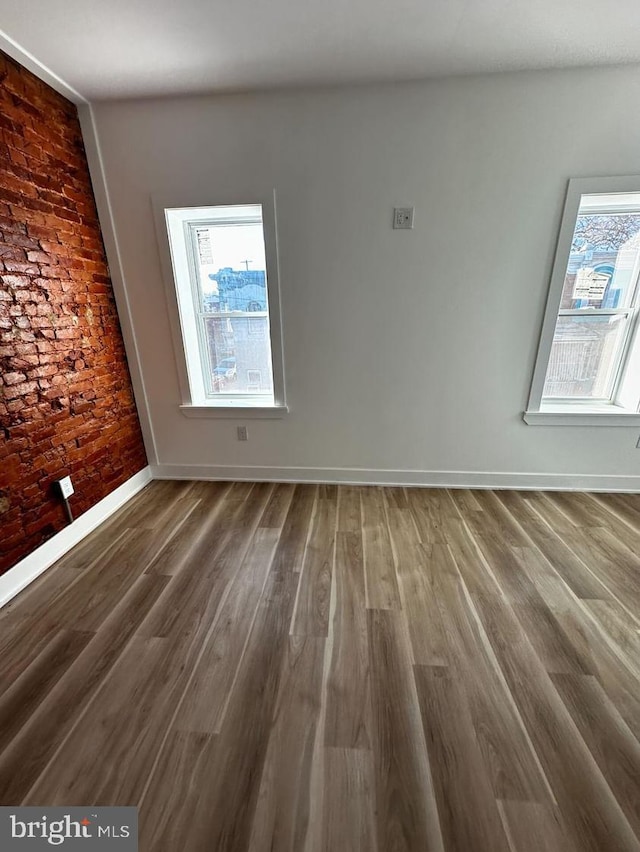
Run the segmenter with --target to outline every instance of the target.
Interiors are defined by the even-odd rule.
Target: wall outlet
[[[237,441],[248,441],[248,431],[246,426],[237,426]]]
[[[57,485],[63,498],[67,499],[74,494],[74,488],[70,476],[67,476],[62,479],[57,481]]]
[[[402,208],[395,208],[394,210],[393,229],[413,229],[414,225],[414,207],[404,207]]]

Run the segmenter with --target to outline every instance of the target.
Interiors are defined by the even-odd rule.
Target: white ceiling
[[[111,98],[329,83],[395,80],[502,70],[550,68],[640,62],[640,3],[634,0],[340,0],[138,0],[0,0],[0,26],[8,36],[89,100]]]

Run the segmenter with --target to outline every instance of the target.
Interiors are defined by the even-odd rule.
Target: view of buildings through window
[[[546,378],[543,397],[554,400],[561,398],[612,401],[623,365],[625,353],[633,328],[638,298],[638,276],[640,261],[640,193],[636,210],[591,212],[590,196],[584,196],[578,213]]]
[[[262,221],[246,221],[239,222],[220,222],[192,225],[192,252],[197,270],[198,291],[196,309],[200,326],[200,345],[204,377],[210,394],[251,395],[273,396],[273,384],[264,239]]]

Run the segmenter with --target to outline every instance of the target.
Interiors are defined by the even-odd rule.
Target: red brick
[[[40,290],[17,290],[15,293],[15,297],[16,301],[22,302],[31,301],[38,301],[46,299],[44,295]]]
[[[23,197],[31,197],[36,198],[38,194],[37,188],[30,182],[19,177],[16,177],[12,174],[8,174],[6,170],[3,172],[1,182],[4,189],[12,190],[18,193]]]
[[[27,236],[20,234],[14,234],[3,232],[2,242],[15,246],[22,247],[28,249],[37,249],[38,245],[37,241]],[[9,194],[5,192],[4,195]]]
[[[30,287],[32,283],[32,279],[24,275],[5,274],[5,275],[0,276],[5,286],[15,288]]]
[[[35,250],[37,251],[29,251],[27,254],[28,260],[33,263],[42,264],[56,264],[56,259],[52,255],[47,253],[43,251]]]
[[[5,388],[4,392],[5,398],[11,400],[18,397],[22,397],[36,390],[37,390],[37,383],[33,381],[25,381]]]
[[[8,216],[0,216],[0,231],[7,233],[20,234],[27,235],[27,228],[24,223]]]
[[[0,259],[6,260],[7,258],[24,261],[27,259],[26,251],[22,248],[11,245],[2,244],[0,240]]]
[[[18,372],[8,372],[4,373],[3,377],[5,384],[9,385],[13,385],[25,381],[27,377],[25,374]]]
[[[12,272],[33,275],[39,275],[39,270],[38,266],[28,263],[26,263],[5,258],[4,261],[4,265],[7,272],[14,273]]]

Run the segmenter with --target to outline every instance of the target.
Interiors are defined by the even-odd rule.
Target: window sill
[[[636,427],[640,426],[640,413],[624,409],[617,406],[609,406],[598,409],[594,408],[577,408],[565,406],[547,406],[539,411],[524,411],[523,420],[529,425],[560,426],[619,426]]]
[[[216,404],[202,405],[180,404],[180,410],[184,416],[190,418],[216,418],[241,420],[246,419],[283,419],[290,413],[287,405],[260,406],[252,405],[244,405],[236,403],[232,405],[222,405]]]

